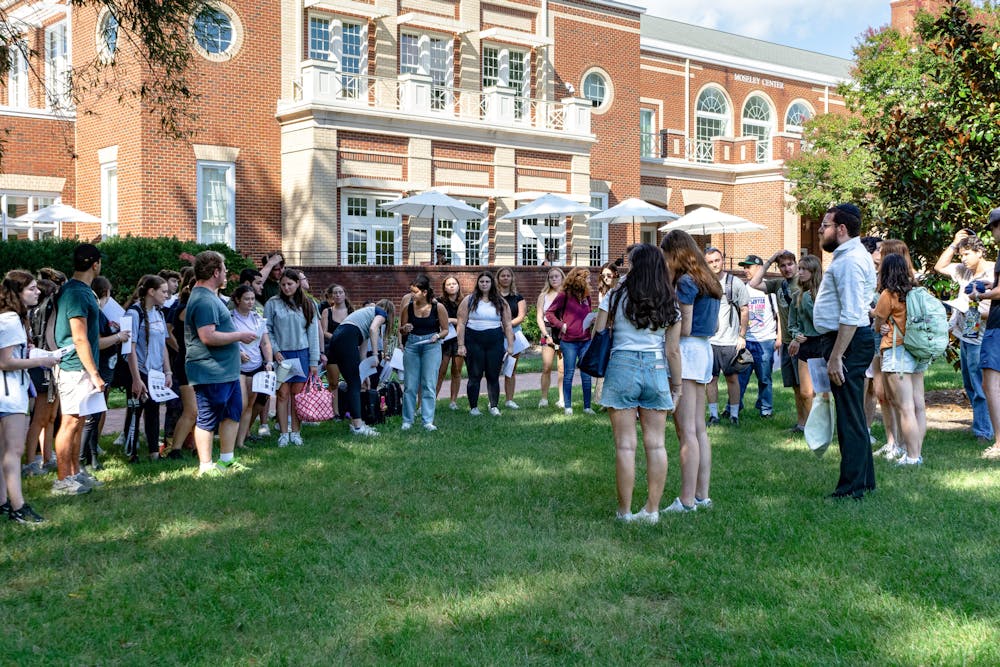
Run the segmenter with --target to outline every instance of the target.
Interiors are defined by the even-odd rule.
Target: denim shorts
[[[929,362],[919,362],[901,345],[881,351],[881,371],[887,373],[901,373],[908,374],[925,372],[928,368]]]
[[[1000,329],[987,329],[983,335],[980,353],[980,364],[981,368],[1000,372]]]
[[[711,381],[713,366],[713,349],[707,337],[681,336],[680,341],[680,348],[682,363],[682,380],[692,380],[700,384],[707,384]]]
[[[604,380],[600,405],[614,409],[623,409],[640,408],[652,410],[670,410],[674,408],[669,385],[669,373],[666,360],[662,351],[643,352],[619,350],[612,352]]]

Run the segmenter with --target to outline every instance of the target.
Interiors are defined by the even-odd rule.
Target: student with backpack
[[[926,431],[926,411],[924,405],[924,389],[923,378],[928,366],[928,360],[917,360],[904,343],[904,339],[909,322],[907,317],[908,295],[917,287],[911,275],[905,259],[900,255],[883,256],[878,276],[878,286],[881,291],[875,310],[875,328],[883,333],[880,345],[881,357],[881,367],[887,387],[890,406],[896,418],[898,442],[904,443],[905,451],[897,460],[898,465],[922,465],[922,446]]]
[[[59,410],[59,395],[53,380],[53,369],[36,367],[29,369],[30,378],[35,389],[36,396],[33,402],[27,436],[25,476],[43,475],[55,467],[54,440]],[[66,280],[65,275],[55,269],[43,268],[38,273],[37,286],[40,292],[39,301],[27,312],[32,346],[51,352],[56,349],[54,333],[56,302],[61,286]],[[41,454],[36,457],[40,446]]]
[[[29,342],[27,326],[27,309],[37,303],[39,292],[34,276],[25,271],[15,270],[7,273],[0,286],[0,374],[2,378],[2,390],[0,394],[0,478],[0,515],[6,515],[9,520],[24,524],[40,523],[45,520],[25,502],[22,492],[20,462],[25,440],[30,384],[28,369],[41,367],[50,368],[56,364],[55,357],[29,358]]]
[[[126,314],[132,321],[133,342],[132,351],[128,356],[129,369],[132,377],[125,427],[126,431],[125,450],[131,464],[138,461],[139,417],[143,417],[149,460],[154,461],[159,459],[159,404],[150,397],[148,386],[150,371],[164,374],[166,387],[171,388],[173,376],[166,344],[167,332],[165,320],[161,309],[170,295],[166,280],[156,275],[147,275],[142,277],[126,308]]]

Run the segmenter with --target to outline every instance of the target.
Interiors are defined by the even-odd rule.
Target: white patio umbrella
[[[700,207],[666,225],[660,227],[659,230],[668,232],[676,229],[703,235],[723,233],[723,250],[725,253],[725,235],[729,233],[739,233],[766,230],[765,226],[750,221],[744,218],[726,213],[707,207]]]
[[[677,220],[680,216],[668,210],[653,205],[641,199],[635,198],[630,198],[604,211],[595,214],[590,217],[590,221],[606,221],[610,224],[623,223],[629,223],[633,225],[633,232],[635,223],[644,223],[667,222]]]
[[[436,223],[438,219],[455,220],[482,219],[484,215],[479,209],[468,205],[441,192],[433,190],[429,190],[422,193],[389,202],[379,205],[383,208],[392,212],[413,217],[428,218],[432,219],[432,234],[431,262],[435,261],[436,249]]]
[[[13,219],[14,222],[56,223],[69,222],[93,222],[100,223],[105,222],[100,218],[96,217],[83,211],[64,204],[59,203],[47,206]]]
[[[560,218],[567,216],[599,212],[599,209],[558,194],[547,193],[499,218],[503,220],[517,220],[537,218],[541,219]],[[528,227],[522,227],[519,231],[528,238],[538,238]],[[549,233],[551,241],[551,227],[549,227]]]

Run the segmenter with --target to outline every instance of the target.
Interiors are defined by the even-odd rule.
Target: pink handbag
[[[334,416],[332,401],[332,393],[321,385],[318,375],[311,375],[300,393],[294,396],[294,406],[300,421],[307,422],[319,422],[332,420]]]

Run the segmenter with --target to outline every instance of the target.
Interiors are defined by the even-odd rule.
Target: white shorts
[[[73,371],[64,371],[57,366],[52,369],[60,400],[60,409],[63,414],[80,416],[80,403],[94,390],[85,370]]]
[[[682,367],[682,379],[695,381],[700,384],[707,384],[711,381],[713,366],[713,350],[708,338],[683,336],[680,339],[680,348]]]

